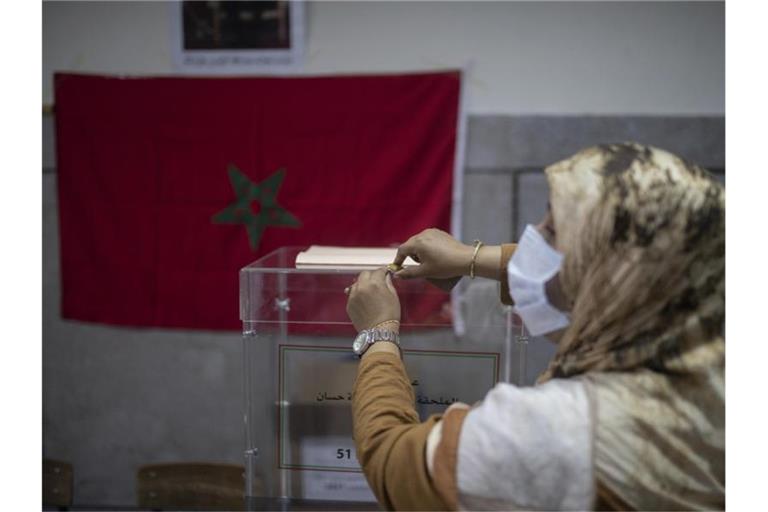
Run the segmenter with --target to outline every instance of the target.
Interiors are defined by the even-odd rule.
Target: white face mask
[[[563,255],[550,246],[534,226],[528,224],[510,261],[507,268],[510,293],[515,303],[515,307],[525,326],[534,337],[567,327],[570,321],[568,316],[550,303],[546,294],[545,284],[560,271],[563,259]]]

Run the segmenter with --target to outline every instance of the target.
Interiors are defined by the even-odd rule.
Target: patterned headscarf
[[[636,144],[619,144],[591,147],[546,169],[558,250],[565,255],[560,282],[571,307],[571,323],[559,343],[557,353],[539,381],[582,376],[592,383],[599,413],[597,428],[607,467],[597,467],[598,482],[629,506],[642,509],[724,507],[724,445],[725,189],[704,170],[662,150]]]

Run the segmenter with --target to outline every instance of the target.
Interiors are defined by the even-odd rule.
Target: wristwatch
[[[400,348],[399,334],[393,330],[373,328],[375,329],[366,329],[359,332],[353,343],[353,352],[360,357],[362,356],[373,343],[380,341],[388,341],[396,344]]]

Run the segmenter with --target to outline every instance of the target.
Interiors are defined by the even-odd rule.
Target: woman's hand
[[[409,278],[428,278],[445,279],[468,274],[474,248],[458,241],[447,233],[438,229],[430,228],[412,237],[399,247],[394,263],[401,266],[408,255],[421,265],[404,268],[396,273],[396,277]]]
[[[357,280],[350,288],[347,306],[347,312],[355,327],[358,331],[371,328],[380,323],[392,320],[400,322],[401,315],[400,302],[389,273],[385,267],[374,271],[362,271]]]

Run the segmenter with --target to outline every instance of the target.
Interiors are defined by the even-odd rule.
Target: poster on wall
[[[249,74],[269,72],[288,72],[300,70],[303,63],[304,37],[304,3],[300,1],[180,1],[171,4],[172,44],[176,68],[183,72],[202,74]]]

